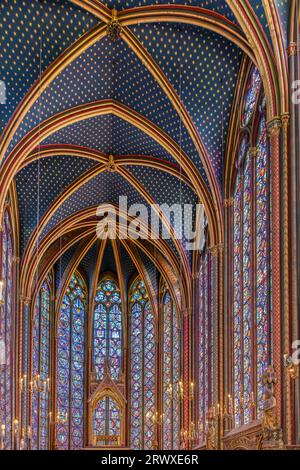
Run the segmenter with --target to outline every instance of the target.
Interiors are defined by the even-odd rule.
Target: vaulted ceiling
[[[20,255],[27,263],[36,251],[36,244],[43,244],[48,237],[56,247],[58,237],[51,238],[53,231],[63,236],[73,232],[74,240],[56,264],[57,280],[80,248],[79,230],[85,238],[91,236],[75,217],[85,209],[89,214],[85,223],[93,222],[89,209],[104,203],[118,204],[118,195],[127,195],[129,204],[138,203],[204,203],[208,220],[215,210],[221,212],[224,186],[223,176],[227,141],[241,66],[246,51],[253,59],[247,39],[229,2],[222,0],[159,0],[70,1],[54,0],[2,0],[0,5],[1,51],[3,65],[1,78],[6,84],[7,102],[1,106],[2,158],[16,169],[14,179],[16,187],[20,220]],[[262,0],[240,1],[251,12],[271,51],[272,43],[266,12]],[[191,270],[193,254],[185,249],[185,239],[179,243],[171,239],[160,253],[166,258],[169,249],[179,264]],[[155,280],[157,267],[151,260],[151,248],[136,246],[139,259]],[[127,280],[136,268],[125,244],[119,244],[121,264]],[[116,42],[108,33],[107,24],[111,20],[112,8],[118,9],[122,33]],[[97,250],[91,238],[91,248],[79,263],[87,275]],[[282,30],[287,31],[288,0],[277,0],[278,14],[282,19]],[[104,259],[108,269],[112,265],[110,248],[106,246]],[[116,165],[115,172],[109,171],[108,162],[111,154]],[[73,218],[74,222],[61,234],[58,228]],[[51,253],[51,245],[45,245],[45,255]]]

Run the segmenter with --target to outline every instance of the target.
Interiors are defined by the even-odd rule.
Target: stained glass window
[[[244,111],[242,117],[242,123],[244,126],[248,126],[253,116],[254,112],[261,86],[261,77],[259,72],[257,68],[253,68],[246,93]]]
[[[94,435],[97,439],[97,445],[110,445],[114,443],[116,445],[120,441],[121,427],[121,414],[119,406],[113,398],[109,397],[105,397],[99,401],[94,409],[93,424],[93,429]],[[117,442],[111,440],[112,436],[113,437],[117,438]]]
[[[50,371],[49,367],[50,359],[50,289],[49,284],[46,280],[42,286],[36,301],[33,324],[32,355],[32,373],[34,386],[31,396],[31,413],[32,435],[31,446],[33,450],[39,449],[44,450],[48,449],[49,433],[49,379]]]
[[[199,276],[199,305],[198,328],[197,334],[198,336],[198,352],[197,363],[199,364],[198,369],[199,412],[199,420],[200,440],[204,442],[205,434],[206,417],[209,409],[213,404],[215,372],[214,373],[215,363],[213,355],[215,334],[214,330],[216,323],[215,307],[214,297],[216,294],[215,290],[214,265],[212,256],[206,246],[201,256]]]
[[[151,307],[144,283],[138,278],[131,287],[129,299],[130,325],[131,366],[130,389],[131,404],[130,408],[131,446],[134,449],[152,449],[153,443],[155,439],[155,425],[154,420],[156,408],[156,352],[155,323]]]
[[[270,239],[270,182],[266,133],[265,100],[261,93],[261,79],[255,67],[252,72],[246,94],[245,111],[241,123],[252,127],[252,135],[258,127],[258,140],[252,141],[244,137],[241,142],[238,158],[238,166],[234,193],[233,226],[233,336],[233,367],[234,419],[235,427],[249,422],[256,417],[260,416],[263,398],[262,375],[270,360],[270,324],[269,320],[270,310],[268,299],[270,295]]]
[[[256,225],[256,326],[256,356],[257,378],[257,398],[259,415],[261,415],[261,406],[263,402],[263,392],[262,375],[269,363],[270,351],[270,320],[269,315],[270,307],[268,299],[269,299],[270,286],[269,282],[270,276],[270,235],[269,231],[270,221],[270,210],[269,189],[270,173],[267,158],[267,149],[266,118],[265,111],[263,108],[259,126],[259,132],[257,144],[256,175],[256,211],[255,215]]]
[[[93,327],[93,355],[94,365],[97,377],[100,381],[104,376],[105,365],[109,363],[111,377],[117,381],[121,370],[122,354],[122,315],[120,291],[115,281],[110,278],[107,278],[100,282],[98,286],[95,298],[94,320]]]
[[[87,304],[87,297],[85,284],[79,274],[75,273],[72,277],[63,299],[59,314],[57,336],[58,334],[57,369],[57,416],[58,422],[56,430],[58,449],[79,449],[83,447],[83,443],[84,427],[83,423],[84,407],[84,374],[85,353],[84,349],[85,339],[85,316]]]
[[[12,369],[13,365],[12,361],[13,353],[12,355],[13,313],[13,238],[9,212],[6,211],[4,217],[4,229],[2,235],[2,264],[1,275],[2,303],[0,311],[0,356],[1,360],[0,369],[0,422],[5,428],[5,432],[4,445],[6,449],[11,449],[12,417],[12,405],[13,383]]]
[[[162,437],[162,443],[163,449],[170,450],[175,449],[179,449],[180,444],[179,440],[180,418],[180,398],[179,393],[180,371],[180,338],[178,320],[176,310],[168,290],[164,295],[163,302],[162,354],[162,409],[163,418]]]

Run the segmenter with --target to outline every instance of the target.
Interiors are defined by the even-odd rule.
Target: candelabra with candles
[[[50,378],[48,377],[47,379],[43,380],[39,374],[35,375],[30,382],[28,382],[26,373],[20,379],[20,388],[21,392],[25,393],[28,392],[32,393],[35,392],[42,394],[48,394],[50,391]]]
[[[55,451],[58,447],[57,438],[57,431],[56,426],[60,424],[61,425],[65,425],[68,421],[68,415],[67,411],[62,411],[58,410],[55,416],[54,416],[52,411],[49,412],[50,435],[53,436],[53,444]]]
[[[147,420],[152,421],[153,423],[158,425],[161,426],[163,425],[163,420],[165,415],[164,413],[160,413],[157,411],[156,411],[152,414],[149,410],[146,415]]]
[[[181,379],[178,384],[179,390],[179,395],[181,400],[183,400],[187,399],[190,401],[194,400],[194,383],[192,382],[190,382],[189,391],[188,389],[188,394],[185,394],[184,391],[184,384]]]
[[[32,382],[30,382],[31,391],[45,394],[49,392],[50,388],[50,381],[49,377],[45,380],[44,381],[38,373],[37,375],[36,375],[32,378]]]
[[[201,424],[199,421],[197,427],[194,422],[191,422],[188,429],[181,429],[180,434],[181,442],[184,446],[189,448],[193,448],[196,443],[200,441],[201,428]]]
[[[192,421],[187,429],[183,428],[180,431],[180,437],[181,443],[184,448],[190,448],[193,444],[197,438],[198,431],[195,425]],[[181,379],[178,384],[179,393],[179,397],[181,401],[185,400],[192,401],[194,400],[194,383],[192,382],[189,383],[188,391],[189,392],[185,393],[185,385]]]
[[[256,409],[256,404],[253,391],[252,393],[251,391],[249,403],[246,403],[244,395],[241,396],[238,409],[240,417],[241,422],[242,422],[245,412],[245,410],[249,409],[251,412],[252,415],[253,410]]]
[[[24,402],[22,401],[22,406],[26,407],[27,399],[28,401],[27,395],[34,393],[45,396],[50,393],[50,381],[49,376],[47,379],[43,380],[39,374],[33,376],[31,381],[28,381],[27,374],[24,374],[19,381],[20,390],[24,398]],[[31,441],[32,437],[32,430],[30,425],[28,425],[27,428],[22,427],[21,436],[18,430],[19,438],[20,449],[30,448]]]

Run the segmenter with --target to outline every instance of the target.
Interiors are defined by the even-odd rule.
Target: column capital
[[[223,244],[219,244],[211,247],[209,247],[209,251],[213,257],[217,257],[223,253],[224,246]]]
[[[281,126],[281,118],[278,116],[275,117],[267,122],[267,128],[269,136],[275,136],[280,134]]]
[[[25,306],[29,306],[32,299],[21,294],[19,298],[20,298],[20,302],[24,304]]]
[[[225,208],[229,208],[233,206],[234,204],[234,199],[232,196],[231,198],[225,199],[224,202],[224,206]]]
[[[191,316],[192,312],[192,308],[190,307],[188,308],[183,309],[183,311],[182,312],[184,317],[188,317]]]
[[[288,127],[290,120],[290,114],[288,112],[281,114],[281,119],[282,127],[284,128]]]
[[[297,46],[296,42],[292,42],[288,45],[287,50],[287,52],[289,57],[291,56],[295,56],[297,53]]]
[[[258,150],[256,146],[254,147],[250,147],[249,150],[249,155],[253,158],[255,158],[257,155]]]

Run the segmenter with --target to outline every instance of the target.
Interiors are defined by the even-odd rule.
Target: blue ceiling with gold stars
[[[204,143],[211,160],[218,180],[221,186],[222,178],[222,170],[223,158],[232,102],[242,53],[238,48],[218,35],[197,27],[163,23],[165,24],[138,25],[131,28],[133,32],[150,53],[170,81],[189,112]]]
[[[129,26],[131,32],[151,56],[171,84],[194,124],[211,164],[221,195],[223,190],[223,177],[224,157],[234,94],[243,54],[239,48],[224,37],[200,27],[174,23],[145,23]],[[43,121],[59,113],[80,105],[100,100],[112,99],[128,107],[150,121],[177,143],[196,167],[208,189],[212,191],[198,151],[174,106],[146,66],[122,38],[115,42],[106,36],[89,48],[66,66],[41,94],[23,119],[8,148],[7,156],[16,144]],[[2,0],[0,4],[0,29],[1,78],[6,84],[7,104],[1,104],[0,134],[25,94],[53,61],[85,33],[98,24],[99,20],[90,13],[66,0]],[[37,223],[58,196],[75,180],[96,164],[92,160],[65,155],[51,157],[30,164],[15,177],[20,219],[20,249],[21,255]],[[141,155],[159,158],[169,165],[176,163],[173,157],[158,143],[141,130],[117,116],[110,114],[72,123],[49,136],[42,144],[71,144],[98,150],[108,155],[133,155],[135,160]],[[117,203],[119,195],[128,195],[128,204],[145,202],[143,197],[119,174],[106,172],[95,177],[72,194],[55,213],[43,231],[43,236],[61,220],[80,209],[106,202]],[[128,169],[159,204],[191,203],[195,205],[197,201],[195,192],[188,186],[166,172],[129,164]],[[217,12],[236,24],[236,18],[225,0],[113,0],[102,3],[108,7],[120,10],[143,6],[177,4],[197,6]],[[248,0],[251,5],[270,43],[270,33],[262,0]],[[283,30],[287,32],[289,0],[276,0]],[[124,262],[128,267],[128,280],[132,272],[126,250],[122,247]],[[88,273],[87,267],[93,255],[92,249],[82,262],[82,267]],[[169,245],[178,254],[174,245],[170,240]],[[192,254],[186,253],[190,261]]]
[[[21,253],[23,253],[24,248],[31,234],[37,223],[45,213],[55,198],[70,184],[84,172],[96,164],[94,161],[82,158],[74,158],[70,156],[57,156],[43,159],[32,163],[19,172],[16,178],[16,184],[18,196],[19,217],[21,229],[20,246]]]
[[[291,0],[276,0],[276,3],[280,18],[284,37],[285,39],[286,47],[288,44],[288,37],[289,17],[289,13],[291,5]]]
[[[97,19],[92,15],[73,4],[64,0],[0,0],[0,23],[1,79],[5,81],[7,98],[5,105],[1,105],[0,133],[14,110],[25,94],[46,68],[56,58],[82,34],[98,23]]]
[[[162,146],[131,124],[118,117],[111,115],[107,115],[88,119],[71,125],[64,128],[47,138],[42,145],[51,144],[70,144],[77,145],[98,150],[106,154],[121,155],[130,154],[154,156],[173,163],[174,161],[170,154],[166,152]]]

